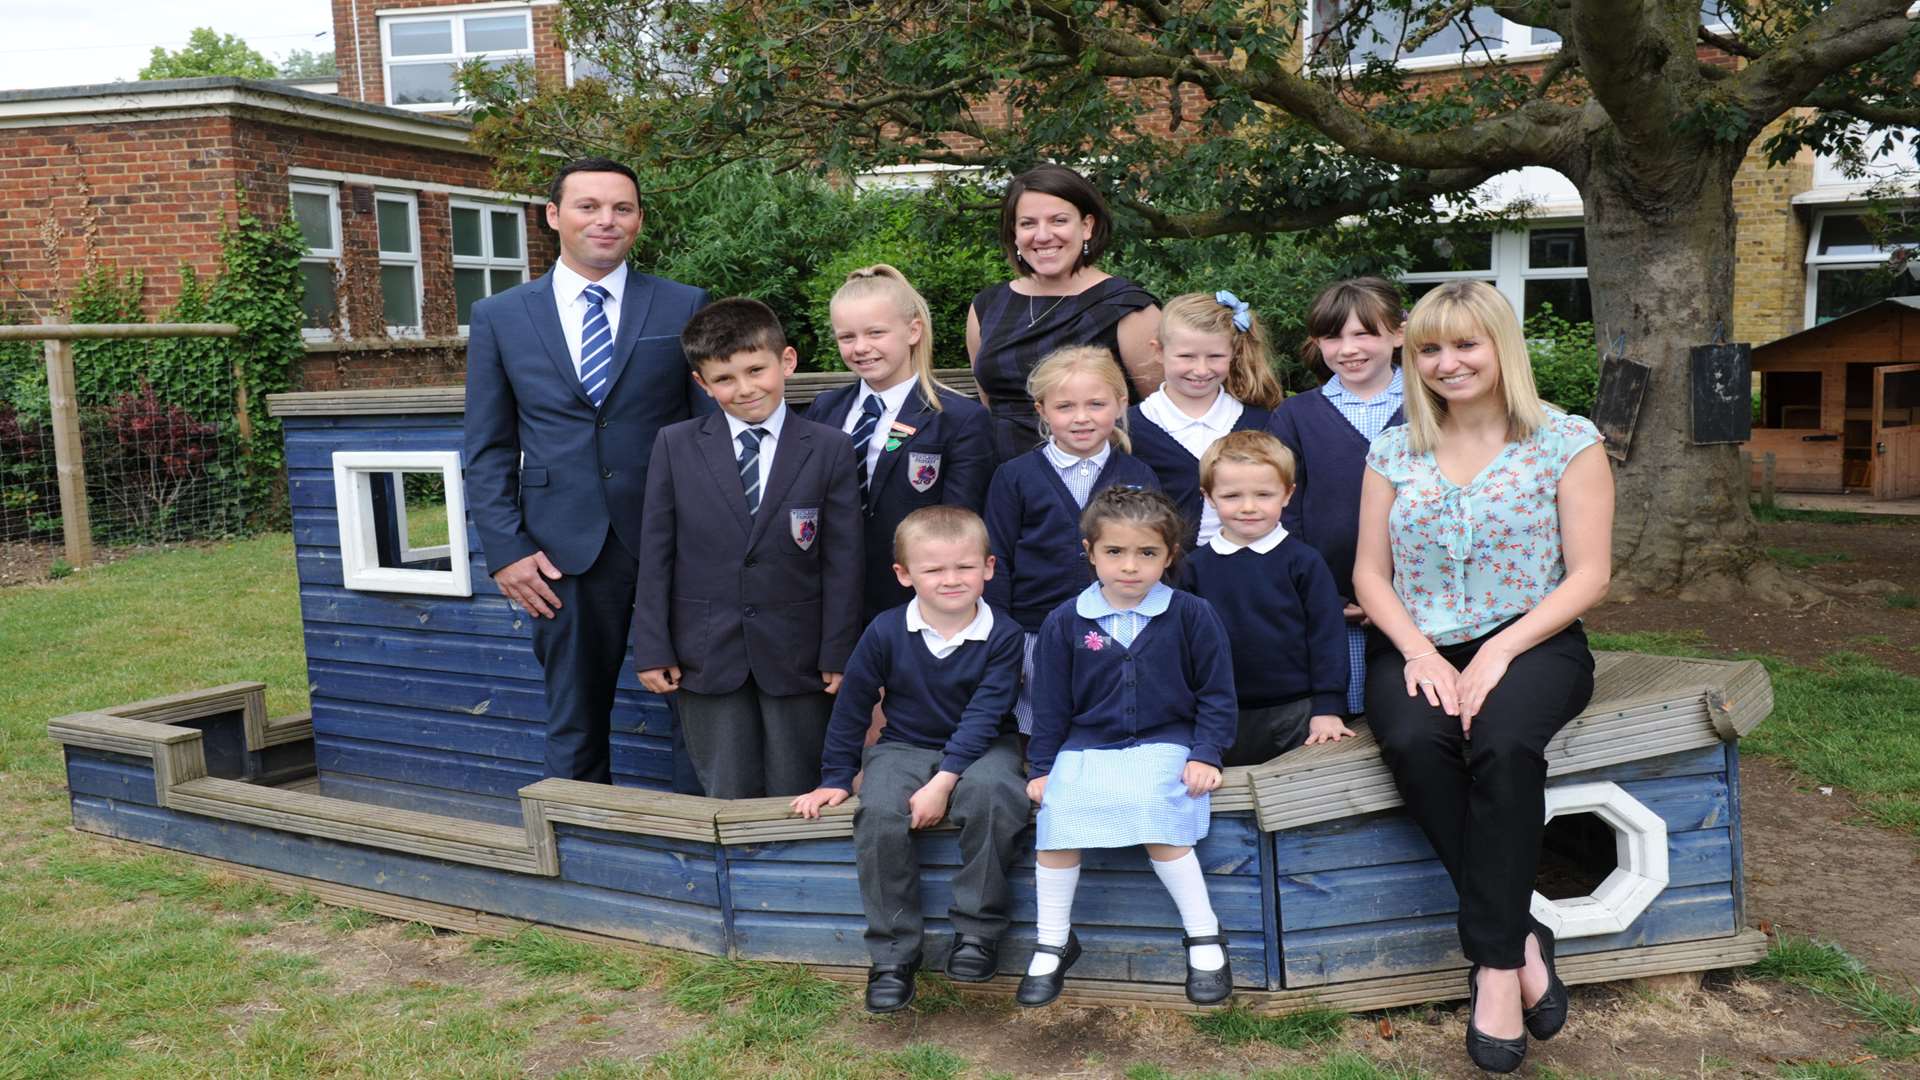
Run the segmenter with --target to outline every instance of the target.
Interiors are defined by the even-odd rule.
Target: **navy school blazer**
[[[653,445],[640,547],[633,635],[636,670],[679,665],[684,690],[713,696],[739,689],[751,677],[759,690],[777,697],[822,691],[821,671],[843,672],[860,631],[861,510],[851,441],[843,434],[790,413],[784,424],[758,512],[749,517],[726,414],[719,412],[662,429]]]
[[[597,559],[611,531],[631,551],[638,551],[650,449],[660,428],[713,409],[712,400],[692,382],[678,336],[689,318],[708,301],[704,290],[628,269],[614,346],[608,394],[596,410],[577,377],[555,306],[551,274],[475,303],[471,316],[466,372],[464,481],[468,507],[492,573],[541,549],[564,574],[583,574]]]
[[[869,486],[872,496],[864,521],[865,552],[863,626],[882,612],[911,600],[913,591],[900,585],[892,569],[894,533],[901,521],[914,510],[933,505],[955,505],[983,514],[988,484],[995,466],[991,415],[979,402],[942,387],[937,390],[942,409],[937,412],[926,403],[923,384],[908,395],[895,422],[914,429],[895,450],[882,450]],[[806,410],[806,418],[842,431],[862,385],[857,382],[818,396]],[[864,448],[855,447],[856,461]]]

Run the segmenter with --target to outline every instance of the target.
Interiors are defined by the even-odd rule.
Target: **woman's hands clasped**
[[[1456,670],[1451,663],[1437,653],[1428,654],[1406,663],[1403,670],[1408,696],[1424,695],[1430,704],[1460,719],[1463,734],[1470,734],[1472,723],[1484,705],[1488,696],[1506,673],[1511,658],[1497,639],[1486,642],[1463,670]]]

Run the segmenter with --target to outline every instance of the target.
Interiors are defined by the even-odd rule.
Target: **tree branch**
[[[1690,81],[1670,62],[1683,52],[1688,76],[1694,66],[1691,29],[1682,41],[1669,40],[1678,21],[1668,17],[1659,0],[1573,0],[1568,39],[1563,47],[1578,51],[1583,73],[1599,106],[1630,143],[1653,147],[1668,145],[1675,137]]]
[[[1704,26],[1699,26],[1697,33],[1700,41],[1727,54],[1753,60],[1758,59],[1762,56],[1762,52],[1747,44],[1734,34],[1720,34],[1710,30]]]
[[[1495,174],[1496,170],[1484,169],[1439,170],[1416,182],[1382,184],[1347,199],[1308,207],[1279,209],[1265,212],[1213,211],[1194,213],[1171,213],[1155,207],[1131,194],[1119,194],[1113,200],[1144,217],[1153,236],[1168,238],[1201,238],[1234,234],[1291,231],[1329,226],[1343,219],[1375,209],[1375,199],[1391,193],[1397,200],[1421,200],[1471,191]]]
[[[1848,95],[1818,90],[1806,98],[1804,104],[1829,112],[1844,114],[1873,125],[1887,127],[1920,127],[1920,106],[1897,106],[1859,100]]]
[[[1527,26],[1550,30],[1565,40],[1570,34],[1570,0],[1508,0],[1488,5],[1504,18]]]
[[[1730,81],[1737,99],[1749,116],[1749,130],[1757,133],[1775,118],[1800,103],[1831,75],[1893,47],[1909,34],[1911,27],[1905,13],[1910,0],[1838,0],[1805,24],[1796,33],[1739,72]]]

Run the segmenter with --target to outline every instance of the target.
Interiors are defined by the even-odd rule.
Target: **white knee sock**
[[[1035,865],[1036,898],[1036,926],[1037,942],[1043,945],[1064,946],[1068,940],[1071,924],[1071,909],[1080,873],[1080,866],[1058,869]],[[1027,974],[1036,976],[1050,974],[1058,968],[1061,959],[1051,954],[1037,952],[1032,956]]]
[[[1192,937],[1210,936],[1219,933],[1218,922],[1210,903],[1201,866],[1193,852],[1189,852],[1180,858],[1167,861],[1150,860],[1153,869],[1177,905],[1186,935]],[[1188,962],[1197,969],[1204,971],[1219,970],[1226,962],[1224,951],[1219,945],[1202,945],[1189,948]]]

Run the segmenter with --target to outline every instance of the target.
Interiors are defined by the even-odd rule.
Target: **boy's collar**
[[[765,429],[770,437],[776,440],[780,439],[784,422],[788,413],[787,405],[783,400],[765,420],[755,424],[742,420],[727,412],[721,411],[727,422],[730,438],[737,440],[742,432],[755,427]]]
[[[974,618],[953,637],[943,637],[943,641],[951,643],[966,641],[988,641],[993,624],[993,615],[990,607],[983,598],[977,598]],[[905,618],[906,629],[911,633],[930,631],[939,633],[922,615],[918,596],[908,602]]]
[[[1228,537],[1224,529],[1214,535],[1208,542],[1209,548],[1221,555],[1231,555],[1245,547],[1263,555],[1272,552],[1289,534],[1282,524],[1276,523],[1273,529],[1250,543],[1242,544]]]

